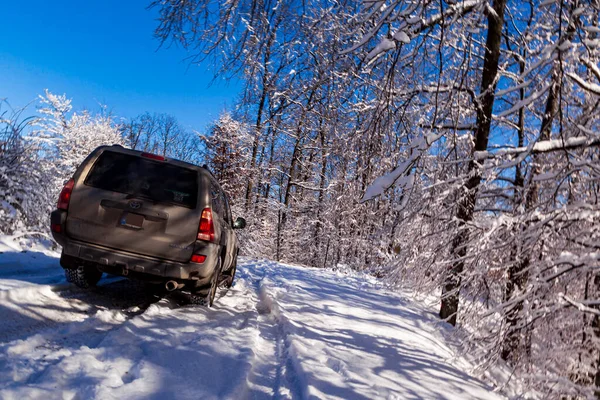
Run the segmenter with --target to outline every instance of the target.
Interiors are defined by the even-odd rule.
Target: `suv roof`
[[[200,171],[203,173],[207,173],[211,176],[213,176],[212,172],[206,165],[200,166],[190,163],[174,158],[170,158],[165,156],[157,155],[151,153],[138,150],[129,149],[117,144],[111,145],[102,146],[98,147],[92,154],[100,151],[104,151],[108,149],[111,151],[127,154],[139,156],[143,156],[145,154],[164,158],[163,162],[194,170]]]

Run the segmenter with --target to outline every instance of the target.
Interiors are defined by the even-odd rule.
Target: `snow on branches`
[[[3,112],[0,124],[0,196],[0,232],[6,234],[35,232],[44,234],[48,228],[48,216],[65,181],[71,177],[76,168],[91,151],[100,145],[124,143],[118,126],[110,115],[103,112],[95,114],[88,111],[72,112],[71,100],[64,95],[56,95],[46,90],[44,96],[39,97],[39,105],[36,116],[23,117],[25,110]]]

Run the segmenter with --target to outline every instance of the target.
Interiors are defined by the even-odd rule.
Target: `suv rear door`
[[[84,168],[81,175],[75,184],[70,203],[66,224],[67,235],[75,239],[139,254],[183,262],[189,261],[197,234],[200,215],[197,204],[200,181],[198,171],[140,156],[134,152],[106,150],[100,154],[91,167]]]

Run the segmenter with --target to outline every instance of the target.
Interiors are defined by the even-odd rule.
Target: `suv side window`
[[[226,209],[226,219],[229,224],[232,225],[232,218],[231,211],[228,198],[226,194],[223,191],[223,197]]]
[[[211,182],[212,209],[222,217],[227,223],[231,225],[231,215],[228,202],[225,194],[216,182]]]
[[[211,183],[211,188],[210,186],[211,194],[211,202],[212,210],[216,213],[222,216],[224,208],[223,209],[222,204],[220,192],[219,188],[212,182]]]

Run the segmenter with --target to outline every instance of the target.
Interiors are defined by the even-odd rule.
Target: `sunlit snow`
[[[367,399],[500,399],[492,389],[467,373],[472,367],[456,355],[446,339],[449,327],[438,320],[429,309],[384,289],[373,277],[291,266],[267,261],[244,260],[239,267],[239,276],[233,289],[221,291],[214,307],[181,306],[172,298],[159,299],[149,295],[137,283],[117,278],[103,279],[97,289],[85,291],[64,283],[56,255],[48,251],[35,250],[22,253],[3,245],[0,256],[0,317],[4,325],[0,332],[0,399],[58,398],[105,399],[267,399],[276,398]]]

